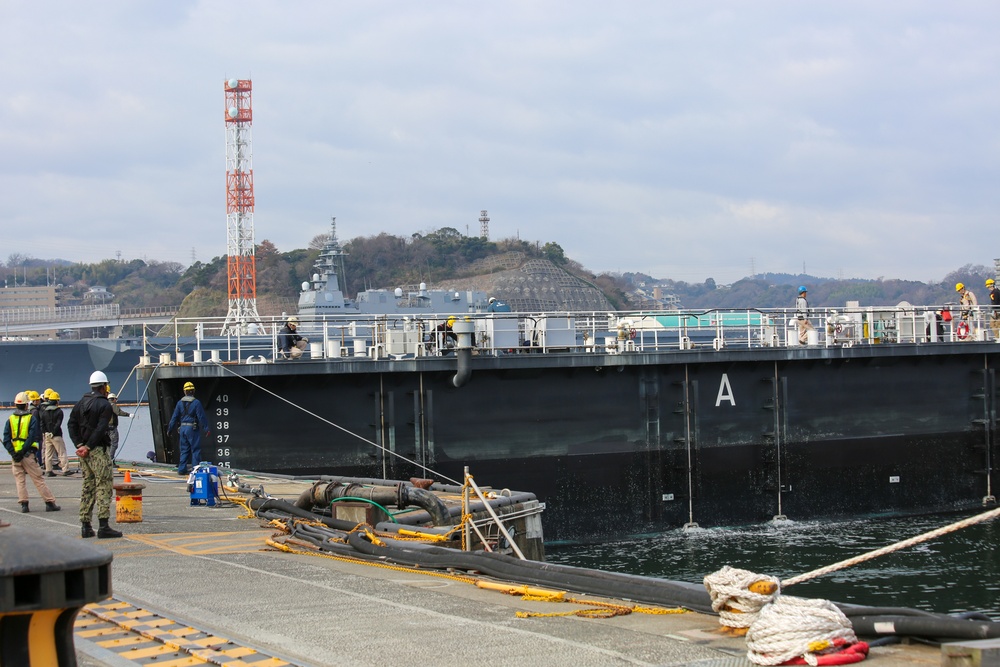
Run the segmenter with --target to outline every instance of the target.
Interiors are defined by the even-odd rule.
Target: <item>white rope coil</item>
[[[773,600],[775,594],[762,594],[751,591],[750,587],[753,583],[764,581],[772,583],[776,590],[780,583],[776,578],[751,572],[746,570],[724,566],[721,570],[704,577],[703,582],[710,595],[713,611],[719,614],[721,625],[736,628],[749,628],[762,607]]]
[[[810,665],[817,665],[816,653],[833,646],[834,640],[841,640],[849,644],[857,643],[857,639],[849,619],[830,601],[819,599],[808,599],[791,596],[778,596],[774,601],[763,608],[747,632],[748,659],[757,665],[777,665],[800,656]]]

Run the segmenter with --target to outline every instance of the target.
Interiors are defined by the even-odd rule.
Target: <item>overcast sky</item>
[[[927,1],[747,2],[352,2],[0,0],[0,261],[14,253],[79,261],[140,258],[188,263],[226,254],[224,80],[252,78],[256,241],[270,240],[282,251],[304,247],[336,217],[341,240],[385,232],[404,236],[448,226],[478,236],[480,209],[490,212],[490,237],[557,243],[591,271],[641,271],[657,277],[725,283],[758,272],[805,272],[826,277],[895,277],[932,281],[967,263],[991,265],[1000,254],[1000,3]]]

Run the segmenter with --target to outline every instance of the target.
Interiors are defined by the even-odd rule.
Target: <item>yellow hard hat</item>
[[[17,405],[27,405],[28,401],[26,392],[20,392],[15,395],[14,403]]]
[[[192,390],[196,389],[193,383],[189,381],[190,382],[186,382],[183,386],[184,391]]]
[[[29,401],[33,401],[38,400],[42,397],[40,395],[37,391],[29,390],[25,392]]]
[[[965,287],[964,283],[960,282],[956,284],[955,289],[957,291],[962,291]]]
[[[50,398],[50,395],[55,391],[51,388],[47,388],[42,392],[42,397],[46,398]]]
[[[447,323],[449,326],[454,324],[457,320],[455,319],[457,318],[453,316],[448,318]]]
[[[994,279],[990,278],[985,281],[985,285],[987,286],[994,285],[995,283]]]
[[[52,401],[56,401],[60,400],[60,394],[57,392],[53,390],[49,390],[48,398]]]

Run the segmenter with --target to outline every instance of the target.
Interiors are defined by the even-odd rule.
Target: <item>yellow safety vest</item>
[[[27,440],[32,414],[17,415],[15,414],[10,416],[9,420],[13,446],[15,453],[20,452]],[[17,425],[14,424],[16,419]]]

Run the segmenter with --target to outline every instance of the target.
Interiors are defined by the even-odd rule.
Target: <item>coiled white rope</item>
[[[776,578],[758,574],[745,570],[725,566],[718,571],[705,577],[703,582],[710,595],[713,610],[720,615],[720,624],[733,628],[748,628],[763,607],[774,599],[780,585]],[[759,582],[772,585],[762,587],[772,593],[756,592],[750,588],[763,588],[755,585]]]
[[[816,653],[841,645],[857,643],[857,639],[849,619],[830,601],[819,599],[810,599],[781,595],[772,602],[764,606],[750,626],[746,636],[748,660],[759,665],[778,665],[794,658],[802,658],[810,665],[818,664]]]

